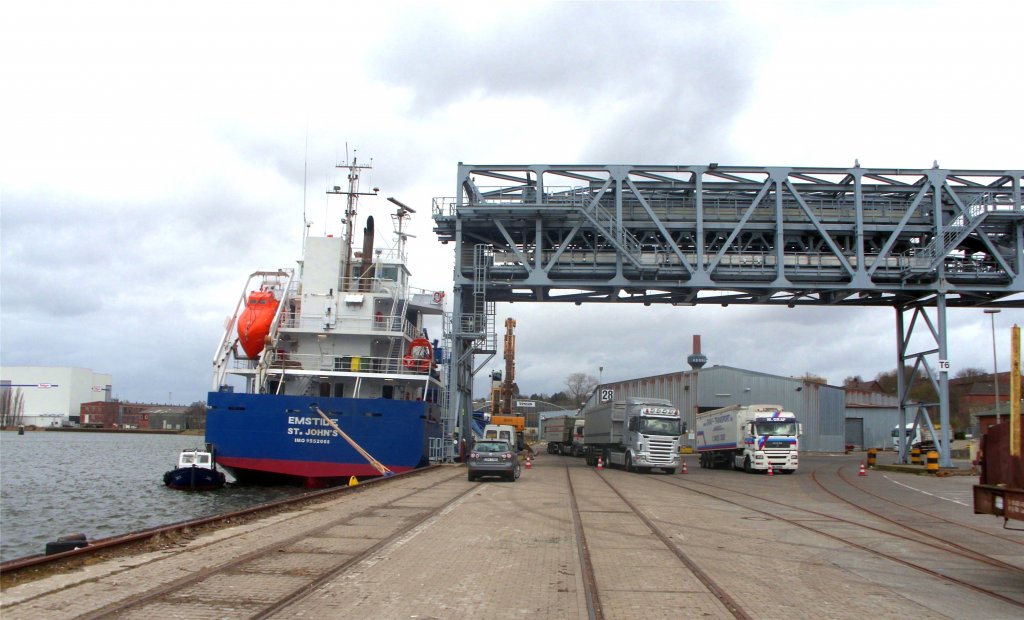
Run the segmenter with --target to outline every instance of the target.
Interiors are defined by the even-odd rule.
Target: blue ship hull
[[[429,441],[442,435],[441,409],[428,402],[379,399],[341,398],[209,392],[205,440],[215,449],[217,464],[227,470],[240,482],[262,483],[295,482],[311,486],[322,486],[346,482],[352,476],[361,477],[377,476],[381,473],[317,414],[317,406],[348,436],[375,459],[397,474],[429,464]]]

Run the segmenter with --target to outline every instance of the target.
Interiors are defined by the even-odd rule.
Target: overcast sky
[[[411,245],[415,286],[450,291],[453,247],[437,242],[429,215],[432,197],[455,195],[457,164],[540,164],[595,163],[850,166],[856,158],[866,167],[1024,168],[1024,125],[1021,121],[1024,2],[674,3],[478,3],[222,2],[33,2],[0,2],[0,360],[4,365],[75,366],[113,375],[114,396],[134,401],[187,403],[206,398],[213,354],[249,272],[292,265],[300,257],[303,213],[320,227],[332,216],[323,190],[343,181],[332,167],[354,152],[375,166],[363,187],[380,186],[382,198],[363,201],[360,215],[375,214],[387,229],[388,195],[416,208]],[[707,307],[690,308],[516,304],[497,306],[499,326],[508,315],[517,319],[517,382],[524,393],[556,393],[574,371],[616,380],[683,370],[693,334],[701,334],[709,362],[784,375],[818,374],[836,385],[852,374],[869,378],[896,366],[895,312],[890,309]],[[992,368],[991,325],[980,309],[948,311],[951,369]],[[1004,310],[996,319],[999,370],[1009,369],[1009,326],[1024,322],[1024,310]]]

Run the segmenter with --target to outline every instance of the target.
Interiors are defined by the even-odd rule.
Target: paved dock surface
[[[517,482],[468,482],[463,466],[447,466],[241,525],[203,534],[156,551],[106,561],[5,589],[0,600],[3,619],[98,617],[137,618],[647,618],[1024,618],[1024,533],[1004,530],[999,518],[971,513],[971,477],[938,478],[884,470],[857,475],[863,455],[803,456],[799,473],[772,476],[698,468],[695,454],[688,457],[689,474],[642,474],[586,467],[582,459],[542,454]]]

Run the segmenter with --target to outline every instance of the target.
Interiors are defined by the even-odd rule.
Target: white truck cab
[[[494,439],[507,441],[514,451],[518,450],[516,428],[509,425],[486,424],[483,437],[485,439]]]

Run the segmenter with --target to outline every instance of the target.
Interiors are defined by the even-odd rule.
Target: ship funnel
[[[359,271],[359,278],[361,283],[360,290],[370,290],[369,281],[374,277],[374,268],[372,263],[372,259],[374,240],[374,222],[372,216],[368,216],[366,224],[363,233],[363,241],[361,263]]]

